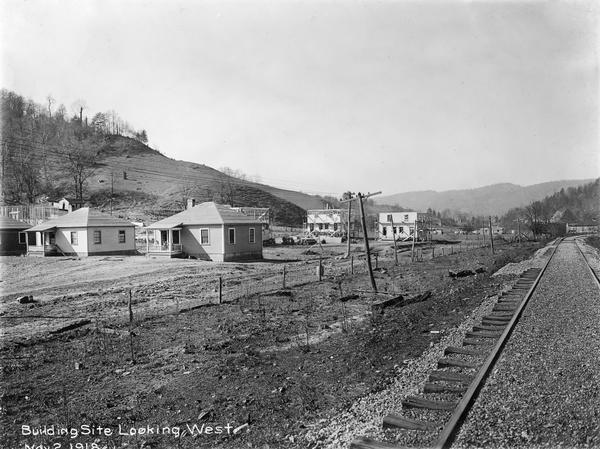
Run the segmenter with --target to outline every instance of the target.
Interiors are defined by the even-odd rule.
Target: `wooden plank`
[[[401,405],[405,408],[417,408],[433,410],[446,410],[451,411],[455,409],[458,401],[446,401],[430,400],[415,396],[410,396],[403,400]]]
[[[407,418],[399,415],[390,414],[383,418],[383,428],[398,428],[402,429],[409,430],[432,431],[437,429],[440,425],[440,424],[433,422],[420,421]]]
[[[473,338],[490,338],[495,339],[502,335],[502,333],[500,332],[493,332],[479,331],[477,332],[468,332],[466,333],[466,337]]]
[[[58,328],[49,332],[52,334],[55,334],[64,332],[72,330],[86,325],[91,323],[91,320],[87,319],[84,319],[80,320]]]
[[[487,351],[480,351],[475,349],[471,349],[462,347],[458,347],[450,346],[445,349],[445,355],[452,354],[461,354],[477,356],[483,356],[488,354]]]
[[[403,447],[394,445],[389,443],[379,442],[375,440],[368,438],[364,437],[360,437],[352,441],[350,445],[350,449],[400,449]]]
[[[507,313],[502,313],[496,312],[485,316],[484,318],[487,318],[499,320],[504,320],[508,321],[512,318],[513,314]]]
[[[433,371],[429,377],[429,381],[433,381],[454,382],[469,385],[473,379],[473,376],[465,374],[448,371]]]
[[[500,331],[501,332],[506,326],[503,324],[500,324],[496,325],[479,325],[473,326],[473,331],[487,331],[496,332]]]
[[[451,367],[471,368],[473,369],[478,367],[478,364],[477,364],[456,359],[447,358],[443,358],[438,361],[438,368]]]
[[[427,382],[423,388],[423,393],[464,393],[467,389],[467,385],[459,384],[460,385],[448,384],[442,384]]]

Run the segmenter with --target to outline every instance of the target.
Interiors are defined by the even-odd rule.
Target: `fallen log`
[[[87,319],[83,319],[75,322],[73,322],[67,325],[54,330],[50,331],[51,334],[55,334],[64,332],[72,330],[86,325],[91,323],[91,320]]]
[[[382,313],[385,308],[393,306],[398,306],[403,307],[412,304],[424,301],[432,296],[432,291],[427,291],[425,292],[406,299],[401,295],[392,298],[379,301],[372,304],[371,308],[373,313],[377,311]]]

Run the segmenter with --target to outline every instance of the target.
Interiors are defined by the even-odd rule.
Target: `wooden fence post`
[[[318,281],[320,282],[322,279],[322,262],[321,257],[319,257],[318,272]]]
[[[282,286],[284,290],[286,287],[286,267],[284,264],[283,268],[282,277]]]
[[[351,259],[351,273],[353,276],[354,272],[354,258],[352,254]]]
[[[131,357],[132,363],[136,364],[135,356],[133,340],[133,322],[132,299],[132,291],[130,288],[129,293],[128,307],[129,317],[129,331],[130,347]]]
[[[221,304],[222,304],[222,278],[223,277],[219,276],[218,281],[218,303]]]

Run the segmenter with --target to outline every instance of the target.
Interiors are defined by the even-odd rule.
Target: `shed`
[[[247,215],[238,209],[212,202],[206,202],[188,208],[184,211],[171,216],[152,224],[148,228],[154,231],[154,244],[148,246],[148,255],[162,255],[170,257],[180,257],[189,256],[201,259],[221,262],[228,261],[262,259],[262,223],[254,217]]]
[[[27,250],[26,239],[26,234],[23,232],[32,225],[4,216],[0,216],[0,255],[20,255],[25,254]]]
[[[42,223],[27,230],[27,254],[32,255],[48,256],[55,255],[75,255],[79,256],[102,255],[119,255],[136,254],[135,233],[135,226],[129,221],[109,215],[88,207],[84,207],[57,218]]]

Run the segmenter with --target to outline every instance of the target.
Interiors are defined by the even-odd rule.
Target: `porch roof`
[[[147,229],[166,230],[181,230],[182,228],[182,223],[164,223],[158,222],[156,223],[148,226]]]

